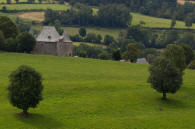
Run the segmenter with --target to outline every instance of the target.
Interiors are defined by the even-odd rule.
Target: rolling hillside
[[[142,65],[109,61],[105,61],[90,59],[63,57],[9,53],[0,53],[1,62],[0,63],[0,103],[0,129],[49,129],[158,129],[194,129],[195,117],[195,105],[194,101],[195,97],[195,71],[187,70],[185,73],[184,84],[178,93],[174,95],[168,95],[169,100],[165,102],[161,101],[161,95],[152,89],[146,81],[148,76],[148,65]],[[8,74],[22,64],[29,65],[33,67],[42,74],[44,81],[44,90],[43,95],[44,99],[36,109],[30,109],[31,116],[27,118],[20,118],[15,115],[21,111],[10,105],[7,96]]]

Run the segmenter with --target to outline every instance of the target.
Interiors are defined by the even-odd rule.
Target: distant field
[[[119,29],[105,28],[88,27],[86,28],[88,33],[94,33],[102,35],[103,37],[108,34],[109,35],[114,36],[112,37],[116,37],[114,38],[117,39],[120,32],[121,31],[124,29]],[[65,27],[65,29],[70,33],[68,34],[72,35],[78,34],[79,27]]]
[[[106,48],[106,46],[101,44],[88,43],[84,42],[73,42],[74,47],[75,46],[79,46],[81,44],[85,44],[89,46],[97,46],[101,47]]]
[[[144,21],[145,23],[145,25],[143,25],[144,27],[159,28],[170,28],[171,21],[170,19],[158,18],[144,15],[136,13],[131,13],[133,17],[133,19],[132,24],[135,25],[139,24],[141,22],[139,21]],[[184,22],[182,21],[177,21],[176,24],[175,28],[186,28],[195,29],[195,25],[194,23],[192,27],[186,27]]]
[[[147,83],[148,73],[148,65],[144,65],[125,63],[114,61],[108,61],[89,59],[66,57],[61,57],[25,54],[7,53],[0,53],[0,85],[0,129],[194,129],[195,117],[195,78],[195,71],[189,70],[185,70],[184,83],[180,90],[175,95],[169,94],[167,95],[168,99],[167,101],[161,101],[162,94],[157,92]],[[42,74],[44,87],[43,94],[43,101],[41,101],[37,108],[28,110],[31,114],[28,118],[18,117],[16,114],[22,111],[14,107],[9,103],[7,87],[9,83],[8,78],[9,74],[20,65],[28,65],[35,68],[39,72]]]
[[[11,20],[15,22],[15,21],[17,17],[16,15],[11,13],[6,13],[8,14],[2,13],[0,11],[0,16],[6,16],[10,18]],[[30,23],[32,20],[24,18],[21,18],[21,20],[25,23]]]
[[[133,19],[132,24],[135,25],[140,24],[141,20],[142,21],[146,24],[142,25],[145,27],[158,28],[170,28],[171,21],[170,19],[158,18],[144,15],[136,13],[131,13],[133,17]],[[43,21],[44,19],[44,13],[42,12],[24,12],[26,13],[22,13],[19,15],[17,16],[24,18],[34,20]],[[186,28],[195,29],[195,25],[194,23],[192,27],[186,27],[184,22],[182,21],[177,21],[175,28]],[[64,6],[67,7],[68,9],[68,6]]]
[[[45,17],[44,19],[44,12],[28,12],[24,13],[20,13],[15,15],[18,16],[18,17],[27,19],[41,22],[44,21]]]
[[[44,10],[48,9],[57,10],[65,10],[69,9],[69,6],[60,4],[2,4],[0,5],[0,9],[4,6],[6,6],[8,10]]]
[[[54,0],[42,0],[42,3],[46,3],[56,1]],[[7,0],[0,0],[0,4],[3,3],[7,3]],[[19,0],[19,2],[27,2],[29,0]],[[11,0],[11,3],[16,3],[16,1],[15,0]],[[35,0],[35,3],[39,3],[39,0]]]

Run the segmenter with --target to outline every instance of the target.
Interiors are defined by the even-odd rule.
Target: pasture
[[[148,83],[146,83],[148,75],[148,65],[142,65],[127,63],[89,59],[65,57],[61,57],[38,55],[7,53],[0,53],[1,62],[0,63],[0,99],[1,103],[0,110],[0,128],[3,129],[53,129],[169,129],[194,129],[195,117],[195,105],[194,101],[195,97],[195,71],[186,70],[184,78],[184,83],[181,89],[174,95],[168,94],[168,101],[161,101],[161,94],[152,89]],[[32,114],[28,117],[24,118],[16,116],[16,114],[22,111],[12,106],[7,98],[7,93],[8,77],[10,73],[22,64],[28,65],[33,67],[42,74],[43,78],[44,90],[43,95],[44,99],[36,109],[28,110]]]
[[[135,25],[140,24],[141,21],[146,23],[141,26],[152,28],[170,28],[171,22],[171,20],[170,19],[160,18],[153,17],[144,15],[137,13],[131,13],[133,17],[132,24]],[[186,27],[184,22],[182,21],[178,21],[177,19],[176,23],[175,28],[184,29],[195,29],[195,25],[194,23],[192,27]]]
[[[60,4],[0,4],[0,8],[1,10],[4,5],[7,9],[8,10],[27,10],[25,11],[30,10],[44,10],[48,9],[57,10],[65,10],[69,9],[69,6]]]
[[[55,1],[56,0],[42,0],[42,3],[51,3]],[[0,3],[5,3],[3,4],[7,3],[7,0],[1,0]],[[19,0],[19,2],[28,2],[28,0]],[[14,0],[12,0],[11,3],[16,3],[16,1]],[[39,3],[39,0],[35,0],[35,3]]]

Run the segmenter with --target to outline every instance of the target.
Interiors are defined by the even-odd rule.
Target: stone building
[[[56,31],[55,27],[48,26],[44,26],[42,30],[38,35],[36,38],[36,45],[33,53],[38,54],[45,54],[59,56],[72,56],[72,46],[73,48],[72,42],[69,37],[65,29],[62,35],[61,35]]]

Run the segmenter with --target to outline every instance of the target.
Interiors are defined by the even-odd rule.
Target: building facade
[[[72,50],[73,46],[69,36],[65,29],[62,35],[58,35],[60,34],[56,31],[55,27],[48,26],[44,26],[41,32],[40,32],[36,38],[36,45],[34,50],[33,53],[38,54],[54,55],[57,56],[72,56]]]

